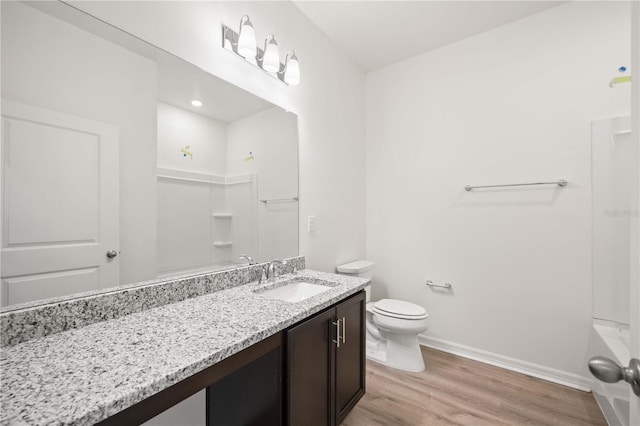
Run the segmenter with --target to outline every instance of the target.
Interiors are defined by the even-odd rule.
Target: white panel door
[[[2,190],[1,305],[8,305],[118,285],[119,278],[118,257],[119,234],[118,223],[118,148],[119,142],[118,129],[114,126],[9,101],[2,100]],[[114,258],[106,255],[111,249],[117,254]]]

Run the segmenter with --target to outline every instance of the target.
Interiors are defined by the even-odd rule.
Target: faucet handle
[[[237,258],[242,259],[246,259],[248,261],[249,265],[254,265],[255,263],[252,258],[252,257],[246,254],[242,254]]]

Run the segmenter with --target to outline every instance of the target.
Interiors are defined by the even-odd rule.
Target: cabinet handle
[[[340,324],[341,320],[339,318],[336,322],[332,322],[332,324],[336,326],[336,340],[331,340],[336,344],[339,349],[340,346],[340,342],[342,337],[340,331]]]
[[[342,317],[342,342],[343,344],[346,343],[346,318],[344,317]]]

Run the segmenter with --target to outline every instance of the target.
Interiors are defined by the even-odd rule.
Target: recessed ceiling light
[[[197,100],[192,100],[191,103],[193,106],[198,107],[202,106],[203,105],[201,101]]]

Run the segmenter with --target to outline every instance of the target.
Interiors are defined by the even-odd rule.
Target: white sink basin
[[[259,294],[269,298],[295,303],[306,299],[331,289],[333,287],[330,287],[318,284],[306,282],[296,282],[283,286],[260,292]]]

